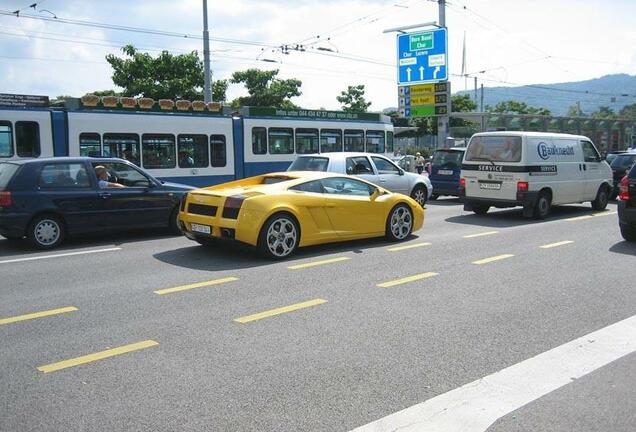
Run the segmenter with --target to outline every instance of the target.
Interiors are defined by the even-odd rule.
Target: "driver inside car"
[[[101,189],[108,188],[124,188],[124,185],[118,183],[110,182],[109,179],[108,173],[105,167],[101,165],[94,167],[96,175],[98,179],[98,184]]]

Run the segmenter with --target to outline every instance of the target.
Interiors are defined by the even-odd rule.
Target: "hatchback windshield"
[[[0,163],[0,191],[5,190],[13,176],[18,169],[18,165],[7,163]]]
[[[471,139],[467,151],[466,161],[483,161],[506,162],[519,162],[521,158],[521,137],[511,136],[500,136],[502,135],[490,136],[487,135],[483,136],[476,136]]]
[[[463,151],[445,150],[439,150],[434,153],[432,163],[435,167],[442,168],[460,168],[464,152]]]
[[[327,171],[329,159],[325,157],[299,157],[292,163],[288,169],[288,171]]]
[[[623,154],[617,155],[611,164],[611,169],[618,170],[622,171],[628,169],[636,160],[636,153],[632,154]]]

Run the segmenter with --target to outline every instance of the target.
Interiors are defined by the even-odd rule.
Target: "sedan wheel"
[[[413,217],[411,209],[402,203],[401,205],[396,206],[391,212],[387,224],[386,234],[389,240],[394,241],[402,240],[409,236],[413,227]]]
[[[260,248],[264,255],[276,259],[280,259],[285,258],[293,253],[297,247],[299,242],[299,230],[295,221],[288,215],[281,214],[272,216],[266,223],[261,231]]]
[[[425,187],[421,185],[417,185],[413,190],[411,194],[411,198],[412,198],[421,205],[420,206],[424,207],[426,203],[428,197],[427,196],[427,191]]]
[[[51,249],[57,247],[62,241],[64,236],[63,225],[58,217],[51,215],[44,215],[38,217],[31,222],[28,232],[28,238],[34,246],[40,249]]]

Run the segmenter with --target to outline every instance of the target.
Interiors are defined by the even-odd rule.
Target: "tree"
[[[241,97],[237,98],[232,101],[232,106],[236,108],[242,106],[263,106],[287,109],[299,108],[288,99],[302,94],[300,90],[302,82],[296,79],[286,79],[284,80],[276,78],[280,70],[262,71],[254,68],[243,71],[234,72],[231,78],[230,82],[236,84],[243,83],[248,91],[249,96]]]
[[[634,104],[625,105],[619,112],[619,116],[621,117],[630,119],[636,121],[636,103],[632,103]]]
[[[200,99],[204,80],[203,66],[196,51],[187,54],[173,55],[167,51],[163,51],[157,57],[153,57],[149,54],[140,52],[132,45],[125,45],[122,50],[126,57],[121,58],[111,54],[107,55],[106,59],[113,69],[112,82],[123,89],[120,95],[134,97],[141,96],[156,99]]]
[[[466,95],[456,95],[451,97],[451,112],[468,112],[473,111],[477,109],[477,104],[471,99],[469,95],[465,94]]]
[[[570,117],[579,117],[584,116],[584,114],[580,108],[579,104],[574,104],[569,107],[567,111],[566,115]]]
[[[548,116],[552,113],[547,109],[545,108],[528,106],[525,102],[520,102],[512,100],[498,102],[494,107],[488,106],[486,107],[486,111],[491,112],[513,114],[525,114],[544,115]]]
[[[228,80],[217,80],[213,81],[212,88],[212,97],[213,101],[218,102],[226,102],[226,94],[229,84]]]
[[[348,86],[347,90],[341,92],[341,95],[336,97],[337,101],[342,104],[342,110],[346,112],[366,112],[368,107],[373,103],[367,102],[364,97],[365,91],[365,85],[357,85],[355,86]]]
[[[600,106],[599,109],[591,114],[591,117],[598,119],[613,119],[618,118],[616,114],[612,109],[607,106]]]

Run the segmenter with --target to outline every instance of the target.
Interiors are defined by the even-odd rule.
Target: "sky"
[[[438,6],[436,0],[241,0],[233,2],[208,0],[208,11],[211,41],[213,79],[228,79],[234,71],[252,68],[280,70],[279,78],[300,78],[302,95],[292,101],[305,108],[340,109],[336,97],[350,85],[364,84],[371,111],[397,106],[396,59],[396,33],[382,33],[386,29],[438,20]],[[636,0],[448,0],[446,13],[449,41],[449,62],[453,92],[473,88],[475,76],[486,87],[579,81],[617,73],[636,74]],[[155,56],[163,49],[178,54],[195,50],[202,56],[202,40],[74,25],[57,21],[26,18],[25,14],[172,32],[179,34],[202,35],[202,0],[40,0],[34,9],[28,6],[37,0],[0,0],[0,12],[20,10],[22,17],[0,15],[0,93],[8,93],[80,96],[91,91],[115,88],[111,80],[112,70],[104,58],[109,53],[121,55],[121,46],[130,43]],[[241,84],[230,84],[228,99],[247,94]],[[466,41],[466,78],[462,76],[462,52],[464,36]],[[280,51],[281,45],[302,46],[303,50]]]

